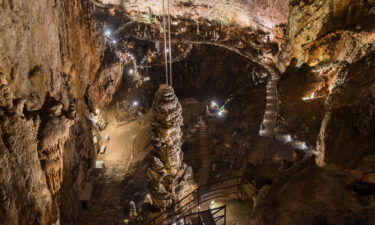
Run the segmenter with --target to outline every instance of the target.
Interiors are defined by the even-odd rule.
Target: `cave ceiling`
[[[287,20],[287,12],[288,2],[277,0],[244,0],[240,1],[230,0],[217,0],[211,1],[196,0],[192,1],[170,1],[172,18],[171,35],[175,58],[179,61],[188,55],[192,45],[214,45],[238,54],[246,58],[271,72],[270,65],[274,62],[285,31],[283,25]],[[133,41],[143,41],[148,42],[147,46],[155,46],[148,49],[147,58],[140,66],[149,66],[157,64],[163,64],[163,52],[159,52],[163,41],[162,13],[162,1],[134,0],[130,1],[112,0],[90,0],[95,6],[96,17],[104,32],[108,29],[114,31],[109,41],[116,39],[116,43],[122,43],[116,46],[124,46],[126,50],[131,46],[141,46]]]
[[[201,17],[213,21],[217,21],[229,25],[238,25],[244,27],[250,27],[266,31],[271,29],[277,25],[286,23],[288,16],[288,1],[284,0],[171,0],[171,14],[175,17],[181,17],[197,19]],[[108,5],[114,5],[120,7],[128,12],[136,12],[151,13],[157,15],[162,14],[162,10],[161,1],[153,0],[94,0],[101,4]]]

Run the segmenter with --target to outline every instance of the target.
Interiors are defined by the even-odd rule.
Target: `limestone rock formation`
[[[237,24],[241,26],[248,26],[257,27],[260,29],[269,29],[270,26],[281,23],[286,23],[288,15],[288,6],[287,1],[267,0],[269,1],[259,0],[217,0],[213,1],[209,0],[170,0],[172,16],[183,16],[190,17],[197,19],[204,17],[210,20],[218,20],[225,24]],[[160,2],[156,1],[140,0],[129,1],[111,0],[97,0],[100,2],[107,4],[111,4],[141,12],[150,12],[159,16],[162,12],[160,6]]]
[[[375,17],[374,10],[374,1],[361,1],[355,0],[341,1],[329,0],[325,1],[319,0],[314,1],[291,1],[290,4],[291,9],[287,31],[287,36],[284,48],[280,55],[284,63],[288,63],[293,58],[297,58],[299,63],[305,62],[312,66],[328,60],[336,60],[352,62],[366,55],[371,49],[375,40],[372,23]]]
[[[181,151],[182,137],[181,127],[183,123],[182,110],[181,106],[176,96],[175,96],[173,88],[167,85],[161,85],[154,100],[153,107],[153,111],[154,115],[152,125],[154,150],[153,151],[154,155],[150,163],[148,171],[148,175],[151,182],[151,195],[154,205],[160,209],[166,209],[179,200],[181,193],[182,187],[186,179],[190,169],[183,162],[183,152]]]
[[[0,210],[0,224],[14,225],[19,224],[25,225],[34,224],[49,225],[64,221],[70,221],[78,218],[80,204],[78,195],[84,179],[92,167],[95,154],[92,138],[92,128],[86,116],[91,109],[89,103],[98,102],[103,105],[107,104],[121,79],[122,66],[118,58],[102,65],[101,60],[107,60],[103,53],[107,47],[96,33],[95,27],[89,16],[87,1],[65,1],[39,0],[35,1],[0,1],[0,27],[1,31],[0,44],[0,165],[0,198],[7,207]],[[48,98],[52,98],[62,104],[45,106]],[[76,116],[75,124],[72,128],[73,120]],[[72,137],[67,139],[70,132]]]
[[[73,124],[75,120],[69,119],[63,115],[62,109],[63,105],[59,103],[50,108],[48,117],[47,121],[40,131],[39,136],[40,140],[38,154],[41,161],[42,167],[45,173],[48,187],[52,194],[54,194],[60,190],[60,185],[62,181],[63,177],[63,150],[65,142],[69,138],[70,134],[69,129]]]

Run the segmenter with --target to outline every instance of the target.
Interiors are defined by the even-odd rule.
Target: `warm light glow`
[[[218,106],[217,102],[213,101],[211,103],[211,108],[214,108]]]
[[[213,199],[210,203],[210,205],[214,205],[215,203],[215,201]]]
[[[309,96],[304,97],[301,99],[305,101],[318,98],[315,93],[313,93]]]
[[[97,109],[95,110],[96,114],[99,114],[101,112],[99,111],[101,110]]]
[[[129,69],[129,74],[133,74],[134,70],[133,69]]]

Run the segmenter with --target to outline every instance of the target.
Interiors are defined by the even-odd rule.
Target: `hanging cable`
[[[169,76],[170,86],[172,86],[172,56],[171,39],[171,22],[170,5],[170,0],[167,0],[167,4],[168,18],[168,31],[169,45],[169,49],[168,47],[169,53],[169,71],[170,75]]]
[[[168,79],[169,75],[168,70],[168,63],[167,46],[167,37],[166,33],[167,29],[166,24],[166,18],[165,13],[166,15],[165,8],[165,0],[162,0],[163,16],[163,23],[164,41],[164,48],[165,66],[165,70],[166,82],[167,86],[169,83]]]

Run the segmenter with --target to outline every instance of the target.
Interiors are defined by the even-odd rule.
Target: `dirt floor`
[[[104,161],[104,168],[100,169],[96,169],[91,181],[93,188],[91,195],[91,199],[88,204],[88,208],[82,210],[82,215],[80,220],[77,224],[88,225],[93,224],[104,225],[102,224],[111,225],[124,224],[122,220],[128,216],[129,201],[132,200],[138,203],[142,199],[146,192],[146,164],[142,162],[147,154],[151,136],[150,129],[151,115],[147,113],[144,117],[128,124],[111,123],[100,134],[101,145],[106,145],[106,150],[104,154],[98,154],[97,161]],[[109,140],[105,140],[108,135]]]

